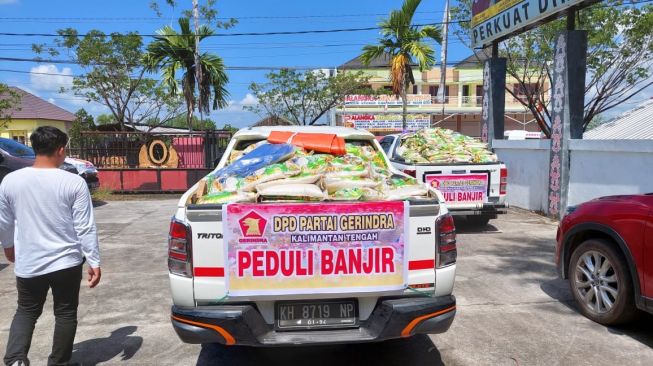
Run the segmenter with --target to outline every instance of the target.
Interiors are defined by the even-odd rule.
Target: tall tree
[[[294,70],[285,69],[267,74],[268,83],[251,83],[250,88],[258,103],[243,108],[263,116],[282,117],[301,125],[314,125],[331,109],[342,103],[344,96],[355,92],[368,82],[369,78],[361,72],[351,73],[339,73],[333,76],[329,76],[320,70],[302,72]]]
[[[0,128],[4,128],[10,116],[9,112],[15,108],[20,101],[20,94],[13,90],[7,85],[3,83],[0,83]]]
[[[178,32],[168,25],[157,31],[157,35],[147,48],[147,52],[143,59],[147,71],[155,71],[162,70],[163,80],[167,85],[172,96],[182,94],[186,103],[188,125],[192,128],[192,123],[194,111],[199,100],[200,111],[209,114],[211,106],[213,110],[227,106],[228,93],[226,86],[228,79],[223,61],[219,56],[205,52],[200,55],[201,80],[196,80],[195,48],[196,44],[195,39],[196,34],[191,30],[189,18],[182,18],[178,20],[180,31]],[[200,41],[214,34],[214,30],[203,24],[199,29],[198,35]],[[176,74],[179,69],[183,73],[181,77],[181,93]],[[199,92],[195,93],[196,83],[199,87]]]
[[[114,33],[108,35],[98,30],[92,30],[81,37],[76,29],[68,28],[57,30],[60,37],[55,40],[57,47],[65,49],[69,57],[83,69],[83,74],[74,77],[72,90],[60,89],[62,93],[72,92],[77,96],[85,98],[89,102],[95,102],[106,106],[113,116],[114,122],[119,124],[122,131],[125,124],[137,124],[154,116],[168,115],[173,116],[178,114],[182,105],[181,100],[168,97],[165,91],[167,86],[147,77],[141,63],[143,55],[142,37],[133,31],[126,34]],[[32,49],[39,55],[45,53],[55,56],[59,54],[59,49],[35,44]]]
[[[596,117],[635,98],[645,89],[653,84],[653,5],[630,4],[621,0],[606,0],[578,11],[577,28],[588,30],[587,75],[586,79],[583,130],[587,129]],[[553,61],[555,39],[566,26],[565,20],[560,19],[521,34],[501,43],[500,56],[507,58],[507,74],[516,81],[517,85],[506,84],[507,93],[531,111],[539,126],[546,135],[550,137],[550,89],[552,82],[550,69]],[[459,22],[455,32],[463,42],[469,44],[469,22],[473,0],[459,0],[458,6],[452,9],[453,18]]]
[[[70,148],[76,149],[81,147],[81,137],[83,131],[89,131],[95,128],[93,116],[89,114],[84,108],[78,110],[75,114],[75,120],[73,120],[72,125],[68,133],[70,140]]]
[[[432,46],[427,43],[428,38],[440,44],[442,40],[440,27],[430,26],[418,27],[411,24],[417,8],[422,0],[405,0],[400,10],[392,10],[389,17],[379,24],[381,36],[376,45],[364,45],[361,59],[364,64],[369,65],[375,58],[384,57],[389,58],[390,74],[394,95],[401,96],[403,109],[402,116],[402,125],[404,130],[406,129],[407,107],[407,92],[410,85],[415,83],[412,67],[417,62],[420,72],[431,68],[435,63],[434,51]]]

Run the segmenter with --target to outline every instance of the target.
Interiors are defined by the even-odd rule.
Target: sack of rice
[[[259,201],[299,202],[323,201],[326,197],[325,193],[317,186],[313,184],[289,184],[287,185],[277,185],[265,187],[258,190]]]

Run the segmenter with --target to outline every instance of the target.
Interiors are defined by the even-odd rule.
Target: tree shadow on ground
[[[93,366],[102,363],[112,361],[112,363],[116,362],[115,357],[120,356],[120,361],[125,361],[131,359],[138,351],[141,347],[143,342],[143,338],[139,336],[130,336],[137,331],[137,326],[126,326],[113,331],[108,337],[92,339],[81,342],[74,345],[72,361],[81,363],[85,366]]]
[[[217,344],[203,344],[197,363],[198,366],[238,364],[240,366],[260,365],[273,366],[278,365],[345,366],[387,365],[408,366],[433,366],[444,365],[439,351],[427,335],[418,335],[411,338],[394,340],[377,343],[350,344],[342,345],[262,348],[248,347],[228,347]]]

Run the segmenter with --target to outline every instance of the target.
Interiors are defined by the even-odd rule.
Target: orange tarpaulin
[[[344,155],[346,152],[344,138],[339,137],[335,134],[317,133],[296,133],[284,131],[272,131],[268,138],[268,142],[273,143],[287,143],[310,150],[318,152],[327,153],[335,155]]]

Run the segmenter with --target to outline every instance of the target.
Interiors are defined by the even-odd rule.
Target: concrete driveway
[[[110,202],[96,208],[103,259],[103,279],[99,287],[93,290],[83,287],[79,315],[80,322],[73,359],[84,364],[143,365],[296,365],[449,365],[649,365],[653,357],[653,319],[645,315],[639,323],[627,327],[607,328],[585,319],[575,309],[566,283],[556,278],[553,261],[553,252],[556,223],[525,211],[512,210],[481,232],[459,225],[459,260],[455,294],[458,300],[458,314],[449,332],[431,337],[423,336],[377,344],[265,349],[234,347],[187,345],[179,341],[169,323],[169,296],[166,262],[166,239],[169,219],[173,212],[176,200]],[[13,269],[3,257],[0,262],[0,351],[4,352],[16,299]],[[30,357],[34,365],[45,364],[49,352],[54,319],[49,301],[35,331]]]

